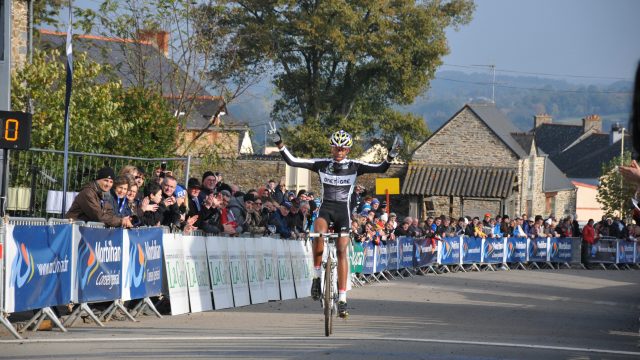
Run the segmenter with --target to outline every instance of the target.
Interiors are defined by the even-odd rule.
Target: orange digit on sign
[[[4,139],[7,141],[16,141],[18,138],[19,125],[19,121],[15,119],[7,119],[5,123]],[[13,129],[11,128],[12,126],[13,124]]]

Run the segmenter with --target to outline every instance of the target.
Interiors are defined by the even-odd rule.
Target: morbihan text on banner
[[[78,302],[83,303],[102,301],[112,301],[120,298],[122,291],[121,287],[123,263],[123,228],[94,228],[79,226],[79,239],[77,250],[78,257],[77,264],[77,282]]]
[[[125,278],[123,284],[122,295],[123,299],[139,299],[152,296],[156,296],[161,294],[163,281],[162,277],[163,259],[163,253],[162,242],[163,233],[160,227],[150,228],[130,229],[124,233],[123,242],[123,247],[125,255],[123,260]]]

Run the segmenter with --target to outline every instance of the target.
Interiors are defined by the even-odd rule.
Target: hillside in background
[[[530,76],[514,76],[496,75],[495,102],[517,126],[524,131],[532,129],[533,115],[543,113],[551,114],[554,122],[577,123],[587,114],[597,114],[603,117],[603,130],[607,132],[616,121],[626,125],[629,118],[633,85],[631,81],[620,81],[595,85],[573,83],[566,81]],[[429,90],[412,104],[398,108],[421,116],[425,119],[430,130],[435,131],[467,102],[491,99],[491,75],[487,73],[468,73],[457,71],[440,71],[432,82]],[[262,124],[268,121],[271,105],[272,87],[266,81],[249,90],[237,103],[229,105],[230,114],[236,119],[248,122],[254,132],[253,139],[257,149],[261,149],[264,142],[264,129]]]

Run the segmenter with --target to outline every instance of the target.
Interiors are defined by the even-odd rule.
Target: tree
[[[448,51],[445,29],[469,23],[474,6],[470,0],[433,1],[397,1],[393,2],[337,0],[319,1],[294,1],[278,0],[272,1],[248,0],[244,1],[223,1],[221,6],[212,7],[221,17],[221,33],[237,47],[234,52],[220,53],[221,61],[228,57],[241,62],[246,72],[260,72],[268,65],[275,74],[274,81],[278,94],[271,116],[286,125],[286,137],[288,145],[305,154],[315,156],[326,153],[327,139],[331,131],[342,128],[363,139],[375,137],[389,139],[395,133],[401,133],[408,149],[425,138],[427,130],[424,120],[394,110],[394,106],[409,104],[419,95],[426,91],[442,58]],[[200,32],[202,36],[213,37],[205,30]]]
[[[596,199],[603,205],[606,215],[611,216],[618,215],[621,219],[625,219],[630,212],[631,206],[629,202],[636,190],[635,186],[624,180],[616,168],[622,164],[629,164],[631,161],[631,152],[626,152],[622,161],[620,156],[615,157],[609,162],[602,164],[602,174],[598,188]]]

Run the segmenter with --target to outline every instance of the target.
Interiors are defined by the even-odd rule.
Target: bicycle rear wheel
[[[324,310],[325,322],[325,336],[329,336],[332,332],[332,317],[333,309],[332,278],[332,261],[331,256],[328,256],[325,266],[324,290],[323,295]]]

